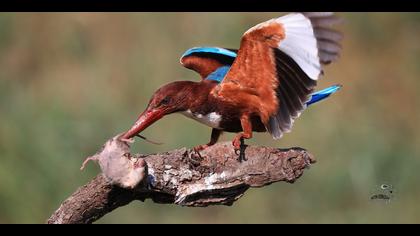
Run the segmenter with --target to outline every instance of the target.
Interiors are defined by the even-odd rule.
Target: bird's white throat
[[[215,128],[220,128],[220,126],[219,126],[222,119],[222,116],[219,114],[215,112],[212,112],[205,115],[197,113],[193,113],[191,110],[187,110],[180,113],[187,117],[195,120],[210,127]]]

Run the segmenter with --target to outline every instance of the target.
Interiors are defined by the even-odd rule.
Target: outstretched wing
[[[200,74],[203,79],[208,79],[215,80],[220,82],[223,78],[229,69],[235,59],[237,55],[237,50],[233,49],[228,49],[216,47],[196,47],[188,50],[182,55],[180,59],[180,63],[185,67],[193,70]]]
[[[258,113],[266,127],[273,137],[277,139],[282,137],[283,133],[290,131],[294,120],[298,117],[306,105],[319,77],[322,73],[321,64],[327,64],[337,59],[339,54],[341,35],[329,27],[338,20],[332,13],[308,13],[304,14],[298,13],[292,13],[279,18],[273,19],[254,26],[243,35],[237,57],[229,71],[223,80],[214,90],[214,95],[232,102],[251,105],[250,113]]]
[[[304,15],[310,19],[316,39],[317,39],[318,53],[320,60],[322,64],[329,64],[335,61],[339,58],[341,50],[340,42],[343,38],[343,34],[332,28],[335,25],[341,23],[342,19],[336,16],[330,12],[305,12]]]

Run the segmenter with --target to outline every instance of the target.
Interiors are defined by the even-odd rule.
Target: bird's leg
[[[195,152],[198,152],[203,150],[217,143],[218,140],[222,133],[222,131],[218,129],[213,128],[211,134],[211,138],[209,142],[209,143],[203,145],[199,145],[193,148]]]
[[[239,156],[239,161],[245,161],[245,150],[246,146],[244,142],[244,139],[248,139],[252,138],[252,124],[250,120],[249,114],[243,114],[240,119],[243,132],[240,133],[236,135],[231,144],[235,147],[234,148],[236,154],[239,150],[240,151]]]

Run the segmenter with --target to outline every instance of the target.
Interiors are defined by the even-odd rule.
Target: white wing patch
[[[191,109],[180,113],[187,117],[195,120],[210,127],[215,128],[220,128],[220,126],[219,126],[222,119],[222,116],[219,114],[215,112],[212,112],[208,114],[204,115],[197,113],[192,113]]]
[[[318,54],[317,40],[314,34],[314,31],[310,20],[302,14],[298,13],[292,13],[275,19],[276,23],[281,24],[285,31],[285,38],[279,42],[279,49],[284,52],[292,58],[311,79],[317,80],[322,71]]]

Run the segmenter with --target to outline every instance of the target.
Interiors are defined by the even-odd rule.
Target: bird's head
[[[189,104],[193,100],[192,96],[194,89],[194,82],[188,81],[176,81],[163,86],[156,91],[151,98],[147,107],[140,115],[134,125],[122,137],[126,139],[129,139],[135,136],[160,119],[164,116],[172,113],[184,111],[188,109]]]

